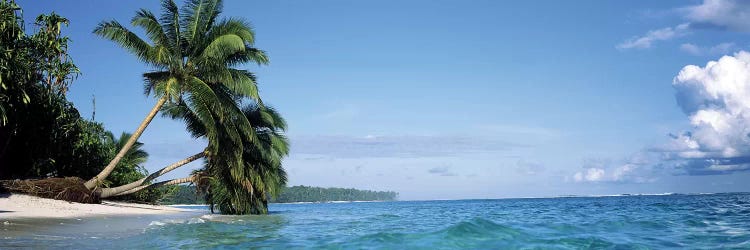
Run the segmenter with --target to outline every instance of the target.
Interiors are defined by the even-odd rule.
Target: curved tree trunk
[[[116,187],[110,188],[104,188],[101,190],[100,197],[105,198],[117,195],[118,194],[140,186],[144,184],[175,169],[201,158],[205,157],[205,152],[199,153],[172,164],[153,173],[148,176],[141,179],[137,181]]]
[[[168,185],[173,185],[191,182],[194,182],[196,176],[195,175],[191,175],[191,176],[183,178],[174,179],[151,184],[149,185],[144,185],[131,189],[127,191],[116,194],[115,196],[125,195],[137,192],[147,188],[155,188]]]
[[[84,184],[86,188],[91,190],[98,186],[100,182],[108,177],[108,176],[114,169],[120,161],[135,143],[152,120],[167,100],[166,94],[164,97],[160,98],[156,104],[151,111],[136,130],[123,147],[118,153],[102,171],[96,176],[89,180]]]

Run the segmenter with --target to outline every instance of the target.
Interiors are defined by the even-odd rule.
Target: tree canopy
[[[291,187],[284,187],[278,196],[269,200],[270,203],[316,202],[343,201],[393,201],[398,199],[398,193],[391,191],[379,191],[363,190],[348,188],[328,188],[305,186],[295,186]],[[201,194],[197,192],[195,186],[181,185],[176,187],[176,191],[166,196],[162,201],[164,204],[206,204],[205,197]]]

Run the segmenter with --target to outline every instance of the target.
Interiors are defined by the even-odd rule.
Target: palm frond
[[[235,34],[227,34],[218,37],[210,41],[210,42],[202,51],[202,52],[196,59],[199,63],[212,65],[210,63],[223,62],[227,58],[232,55],[244,52],[245,48],[245,44],[242,38]]]
[[[166,71],[155,71],[151,72],[143,73],[144,87],[143,85],[144,90],[144,94],[148,96],[156,89],[158,84],[164,84],[171,76],[170,72]]]
[[[233,34],[241,37],[243,41],[249,45],[255,44],[255,38],[254,32],[252,27],[249,23],[244,20],[235,18],[230,18],[223,20],[211,27],[207,34],[206,39],[208,41],[212,41],[221,36],[229,34]]]
[[[141,9],[135,13],[137,14],[131,19],[131,24],[135,26],[140,27],[144,29],[146,34],[153,43],[155,45],[168,45],[169,43],[167,36],[164,31],[156,16],[151,12],[145,9]]]
[[[118,44],[132,53],[140,60],[148,64],[154,64],[156,61],[149,57],[151,55],[150,51],[152,46],[147,43],[130,30],[126,28],[116,21],[100,22],[94,30],[94,34],[95,34],[112,41]]]
[[[250,46],[246,46],[245,50],[239,53],[233,54],[226,58],[225,63],[228,66],[233,67],[241,64],[250,63],[255,63],[258,65],[264,65],[269,63],[270,61],[268,57],[265,52],[259,49]]]
[[[162,0],[162,14],[159,20],[162,25],[162,28],[169,42],[169,46],[171,53],[177,58],[182,58],[183,54],[183,38],[181,34],[180,25],[180,19],[179,8],[173,0]],[[180,67],[183,65],[175,65]]]
[[[256,82],[256,76],[252,73],[248,71],[229,68],[221,68],[223,69],[218,69],[202,74],[203,78],[210,82],[222,84],[237,97],[244,98],[250,98],[254,100],[259,100],[260,98]]]
[[[153,43],[153,48],[148,52],[150,53],[149,57],[157,64],[163,68],[171,65],[173,66],[180,63],[170,50],[170,41],[162,26],[156,16],[148,10],[142,9],[141,8],[131,20],[132,25],[143,28],[146,34]]]

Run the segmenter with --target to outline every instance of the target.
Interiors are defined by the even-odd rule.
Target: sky
[[[397,191],[401,200],[537,197],[634,193],[694,193],[750,191],[750,55],[750,4],[726,0],[684,1],[540,1],[443,0],[383,1],[225,1],[223,17],[240,17],[254,24],[257,47],[266,51],[272,62],[267,66],[244,65],[259,76],[259,88],[264,102],[277,108],[288,121],[292,150],[283,163],[289,175],[289,185],[301,185]],[[156,102],[153,96],[143,95],[141,74],[149,68],[118,46],[91,33],[100,21],[114,19],[126,25],[140,7],[159,13],[158,1],[19,1],[30,29],[36,15],[53,11],[71,20],[63,33],[71,38],[69,52],[82,72],[72,85],[68,95],[85,118],[93,112],[92,98],[96,99],[96,120],[117,134],[134,130]],[[207,143],[189,136],[180,122],[157,116],[141,138],[150,157],[145,167],[151,172],[200,151]],[[202,165],[198,161],[161,178],[181,177]]]

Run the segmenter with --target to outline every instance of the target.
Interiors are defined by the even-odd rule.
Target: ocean
[[[750,194],[745,193],[689,195],[680,194],[660,195],[629,195],[621,196],[470,200],[328,203],[294,204],[271,204],[269,216],[237,216],[209,215],[202,206],[194,213],[177,217],[97,218],[38,222],[28,221],[2,226],[5,234],[0,242],[0,249],[29,247],[34,248],[160,249],[165,248],[196,249],[213,248],[328,249],[750,249]]]

